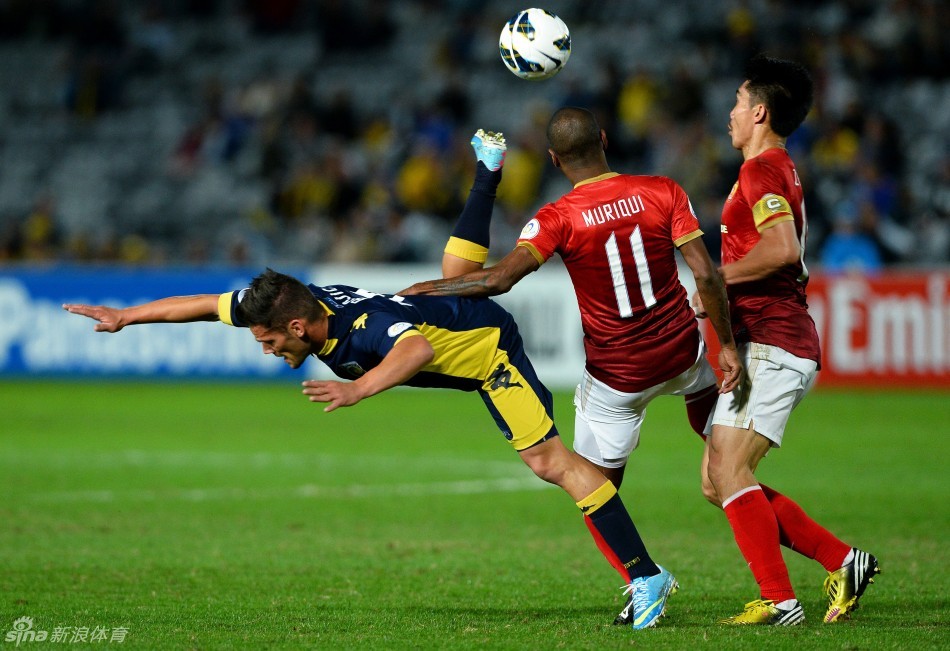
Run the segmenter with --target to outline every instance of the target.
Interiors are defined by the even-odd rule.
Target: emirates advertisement
[[[876,276],[811,276],[808,287],[809,311],[817,326],[822,346],[822,367],[818,381],[820,386],[861,386],[937,388],[950,389],[950,275],[945,271],[893,273]],[[706,321],[702,321],[707,343],[714,347],[716,338]]]

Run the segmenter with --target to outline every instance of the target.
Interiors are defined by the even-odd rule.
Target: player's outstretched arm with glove
[[[135,306],[123,308],[115,308],[107,306],[94,306],[82,304],[64,304],[63,308],[68,312],[88,317],[97,321],[94,330],[98,332],[117,332],[127,325],[150,323],[181,323],[199,321],[219,321],[218,305],[219,295],[215,294],[200,295],[169,297]]]

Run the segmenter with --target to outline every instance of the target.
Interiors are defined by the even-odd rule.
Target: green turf
[[[35,631],[64,626],[129,630],[123,642],[89,642],[84,648],[566,649],[663,648],[912,649],[950,647],[948,566],[950,401],[945,393],[814,392],[795,413],[782,451],[773,452],[760,467],[760,478],[791,495],[844,538],[878,555],[884,570],[850,623],[823,626],[822,568],[792,553],[785,554],[808,619],[802,627],[780,630],[723,628],[714,623],[756,596],[755,586],[721,513],[704,502],[698,488],[699,440],[688,431],[680,399],[660,399],[651,406],[641,448],[634,456],[622,493],[656,559],[674,571],[683,586],[658,629],[640,632],[608,625],[622,604],[619,579],[597,553],[569,497],[537,481],[504,442],[476,396],[446,391],[397,390],[329,415],[302,399],[293,385],[0,382],[0,650],[15,647],[3,637],[17,617],[32,616]],[[557,395],[558,418],[568,439],[572,421],[569,395]],[[67,641],[56,644],[21,643],[21,648],[84,647]]]

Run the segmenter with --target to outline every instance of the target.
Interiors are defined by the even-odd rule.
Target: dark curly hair
[[[812,106],[813,98],[813,83],[810,73],[802,64],[792,61],[769,57],[762,53],[752,58],[746,66],[745,77],[748,82],[747,88],[753,103],[763,102],[769,112],[771,129],[779,136],[787,137],[803,122]]]

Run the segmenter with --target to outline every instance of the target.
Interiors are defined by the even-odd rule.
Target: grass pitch
[[[0,648],[14,648],[14,621],[25,616],[49,636],[43,644],[21,637],[20,648],[190,648],[457,649],[784,648],[893,649],[950,647],[948,601],[950,399],[943,393],[814,392],[793,415],[784,449],[771,453],[759,469],[762,480],[786,492],[847,541],[878,555],[884,572],[869,589],[851,623],[823,626],[822,567],[787,551],[786,558],[808,619],[793,629],[724,628],[715,620],[737,612],[758,593],[722,514],[704,502],[698,487],[699,440],[689,431],[680,398],[654,401],[621,493],[656,559],[674,572],[682,586],[657,630],[638,632],[609,625],[622,603],[619,579],[597,552],[570,498],[536,480],[504,441],[476,396],[449,391],[395,390],[329,415],[304,400],[294,385],[101,383],[83,384],[19,380],[0,383]],[[557,417],[566,439],[572,428],[570,396],[557,395]]]

